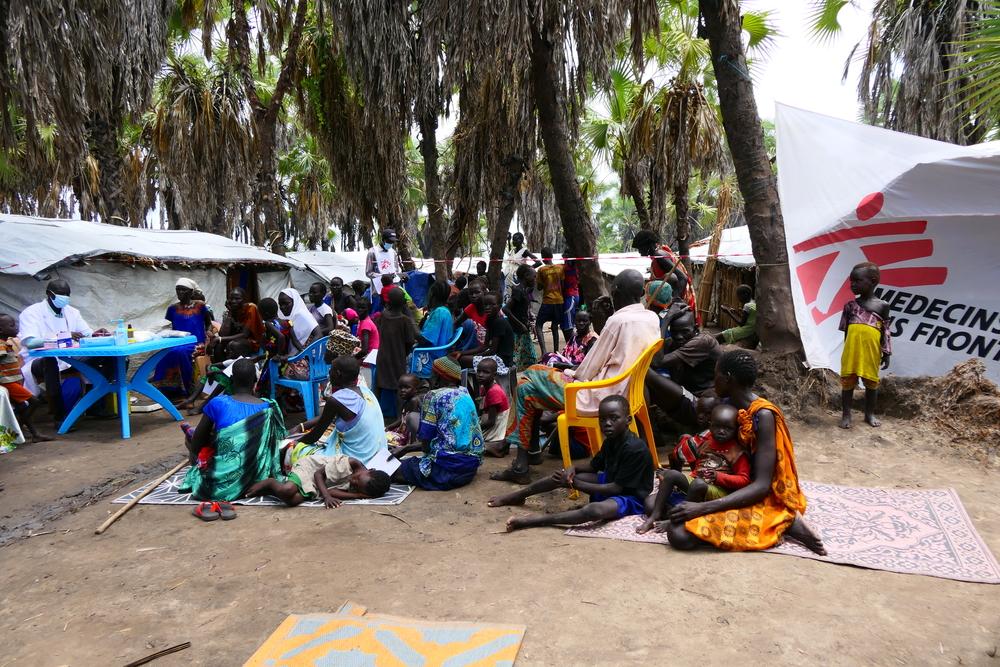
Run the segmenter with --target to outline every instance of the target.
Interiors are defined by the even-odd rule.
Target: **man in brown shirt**
[[[667,348],[654,358],[653,367],[669,372],[670,378],[695,395],[699,395],[713,388],[715,366],[721,354],[721,347],[712,335],[699,331],[692,312],[688,311],[673,320],[669,326],[670,337]]]

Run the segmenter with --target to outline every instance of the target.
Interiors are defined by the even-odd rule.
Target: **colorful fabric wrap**
[[[756,504],[694,518],[684,523],[687,530],[700,539],[721,549],[736,551],[752,551],[768,549],[778,543],[787,529],[793,524],[797,513],[806,513],[806,498],[799,487],[792,440],[780,409],[765,399],[757,398],[746,410],[739,410],[739,441],[747,446],[752,454],[757,449],[756,416],[761,409],[770,411],[774,418],[776,458],[768,495]]]
[[[240,498],[247,487],[257,481],[278,476],[281,472],[279,446],[286,433],[280,409],[274,401],[268,401],[269,407],[241,421],[221,429],[216,433],[215,444],[216,454],[204,469],[192,466],[177,489],[182,493],[190,492],[197,500],[212,500],[231,501]]]

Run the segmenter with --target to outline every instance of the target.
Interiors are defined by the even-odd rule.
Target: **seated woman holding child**
[[[822,542],[808,527],[802,516],[806,509],[806,499],[799,486],[791,437],[780,409],[772,403],[756,395],[752,390],[757,378],[757,367],[753,356],[747,350],[733,350],[722,355],[715,369],[715,393],[738,410],[739,441],[748,449],[751,463],[750,483],[722,497],[701,502],[684,501],[667,511],[667,533],[671,546],[678,549],[691,549],[706,543],[726,550],[747,551],[768,549],[787,536],[820,555],[826,553]],[[656,388],[647,383],[654,397],[659,389],[683,398],[683,390],[669,379],[657,375]]]
[[[250,344],[251,352],[256,353],[263,343],[264,331],[264,323],[259,311],[254,303],[250,302],[247,293],[241,288],[237,287],[230,291],[226,304],[227,310],[222,322],[218,335],[207,340],[206,347],[214,361],[221,361],[228,357],[228,344],[235,340],[246,339]]]
[[[187,444],[191,466],[178,489],[181,493],[190,492],[195,498],[203,500],[230,501],[240,498],[248,487],[255,482],[274,476],[280,472],[278,445],[285,436],[284,422],[278,406],[271,400],[257,398],[252,391],[257,379],[255,364],[249,359],[240,359],[232,365],[232,393],[218,395],[207,402],[203,409],[203,416]]]
[[[462,370],[450,356],[436,359],[432,366],[438,386],[425,394],[421,402],[420,421],[416,432],[411,438],[411,443],[392,452],[399,458],[411,452],[421,451],[424,455],[402,459],[402,464],[393,475],[392,480],[397,483],[408,484],[427,490],[446,491],[466,485],[473,480],[481,463],[485,443],[474,401],[466,389],[458,387]]]

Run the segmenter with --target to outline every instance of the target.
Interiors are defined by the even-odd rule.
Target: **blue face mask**
[[[69,305],[71,299],[69,295],[53,294],[52,297],[52,304],[56,309],[60,310],[64,308]]]
[[[383,247],[387,250],[388,250],[392,249],[394,244],[392,242],[384,241],[383,243]]]

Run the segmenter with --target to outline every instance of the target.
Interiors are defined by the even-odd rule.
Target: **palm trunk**
[[[633,168],[629,167],[624,170],[624,184],[628,195],[632,198],[636,211],[637,217],[640,223],[640,229],[651,229],[652,227],[649,211],[644,198],[643,188],[640,184]]]
[[[272,252],[284,254],[284,231],[282,221],[279,216],[277,179],[275,171],[276,159],[276,129],[284,97],[291,87],[297,68],[299,47],[307,14],[308,0],[299,0],[279,74],[270,98],[266,105],[257,94],[256,83],[252,73],[249,40],[251,30],[246,15],[246,6],[242,3],[233,3],[233,19],[227,30],[231,47],[236,53],[236,63],[247,101],[252,112],[258,149],[257,156],[259,163],[255,183],[254,242],[259,245],[270,244]]]
[[[275,126],[266,122],[263,111],[259,114],[261,118],[257,124],[257,154],[258,164],[254,190],[255,215],[254,220],[254,243],[278,254],[284,254],[284,236],[282,228],[278,221],[277,188],[275,169],[276,157]]]
[[[531,74],[540,131],[549,167],[551,181],[566,240],[565,255],[573,257],[596,257],[597,239],[578,182],[569,141],[569,128],[564,114],[565,106],[561,98],[552,46],[540,33],[541,26],[537,26],[532,35]],[[588,260],[578,262],[581,296],[585,302],[590,302],[607,293],[598,260]]]
[[[677,251],[690,275],[691,270],[690,255],[690,228],[687,178],[684,178],[684,185],[676,184],[673,189],[673,200],[676,218],[675,226],[677,239]]]
[[[767,350],[775,352],[794,352],[802,349],[794,314],[784,228],[776,182],[764,145],[763,133],[743,50],[739,6],[737,0],[700,0],[700,7],[705,21],[718,88],[723,124],[739,185],[745,204],[745,212],[758,272],[757,300],[758,314],[758,334]]]
[[[492,290],[498,290],[500,286],[502,263],[504,255],[510,224],[514,214],[518,198],[520,182],[526,169],[525,161],[519,156],[514,155],[509,157],[504,163],[507,170],[507,179],[501,192],[500,206],[491,238],[490,257],[488,272],[488,280]]]
[[[440,193],[440,176],[438,170],[438,152],[436,144],[436,132],[438,125],[437,115],[431,111],[420,115],[419,123],[421,136],[420,148],[423,160],[425,193],[428,215],[427,223],[430,227],[430,233],[432,254],[435,260],[435,275],[437,280],[447,280],[449,276],[450,263],[445,261],[447,244],[446,223]]]
[[[117,225],[129,225],[122,180],[123,166],[115,125],[104,118],[92,117],[88,125],[90,151],[98,165],[98,190],[94,195],[94,204],[102,222]],[[141,226],[142,220],[131,221],[132,225]]]

